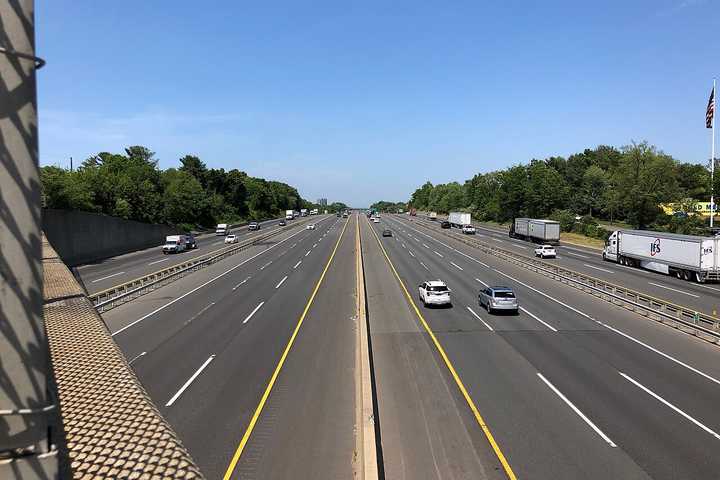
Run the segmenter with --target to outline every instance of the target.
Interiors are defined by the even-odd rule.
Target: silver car
[[[512,288],[503,286],[492,286],[481,290],[478,296],[479,305],[487,309],[488,313],[492,313],[495,311],[511,311],[517,313],[519,308],[519,303],[515,294]]]

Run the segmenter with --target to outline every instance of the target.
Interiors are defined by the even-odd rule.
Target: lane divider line
[[[281,281],[276,285],[275,289],[277,289],[287,280],[288,276],[286,274]]]
[[[408,302],[416,314],[426,332],[427,332],[454,380],[475,418],[486,437],[493,451],[501,464],[505,473],[509,480],[518,480],[506,458],[495,439],[489,427],[482,416],[446,353],[439,341],[421,313],[410,294],[374,230],[371,229],[385,257],[405,295]]]
[[[166,407],[170,407],[182,394],[190,385],[202,372],[210,363],[215,357],[213,353],[200,367],[173,396],[165,405]]]
[[[679,408],[669,402],[648,388],[638,382],[628,375],[622,372],[617,372],[627,380],[642,390],[674,411],[693,423],[697,426],[717,439],[720,440],[720,435],[688,414]]]
[[[463,271],[463,268],[453,262],[450,262],[450,264],[451,264],[455,267],[461,271]]]
[[[249,280],[252,278],[249,276],[242,281],[233,287],[233,291],[234,291]]]
[[[444,258],[444,256],[438,252],[436,251],[433,252],[441,258]]]
[[[246,430],[229,464],[223,477],[224,480],[230,480],[238,462],[268,399],[283,366],[310,308],[330,266],[334,258],[349,222],[345,222],[341,232],[330,256],[314,288],[290,338],[284,350],[254,413]]]
[[[617,446],[609,437],[586,416],[561,392],[548,380],[539,372],[537,372],[538,377],[559,397],[590,427],[606,442],[615,449]]]
[[[163,259],[151,262],[147,264],[149,266],[164,262],[170,259],[169,257]]]
[[[595,266],[585,263],[584,262],[583,266],[600,271],[607,273],[614,274],[615,272],[611,270]]]
[[[484,324],[490,331],[494,331],[494,329],[477,314],[471,307],[467,306],[466,307],[471,313],[474,316]]]
[[[425,269],[429,271],[429,269],[421,260],[420,263]]]
[[[297,268],[302,262],[302,260],[298,261],[293,267],[293,269],[297,269]]]
[[[95,280],[92,280],[91,283],[95,283],[98,282],[117,276],[125,273],[123,270],[122,272],[118,272],[110,275],[105,276]],[[163,261],[166,260],[165,258]]]
[[[694,294],[678,289],[677,289],[652,282],[648,282],[648,284],[661,288],[662,288],[690,296],[697,298],[699,298],[699,295]]]
[[[243,322],[243,324],[247,323],[256,312],[263,306],[265,302],[263,301],[259,303],[251,313],[247,316]]]

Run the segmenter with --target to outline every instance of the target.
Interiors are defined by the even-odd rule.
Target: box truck
[[[720,246],[720,237],[704,237],[651,231],[633,230],[619,230],[613,232],[607,240],[602,254],[604,260],[619,263],[627,266],[645,269],[703,283],[708,280],[720,280],[720,263],[718,259],[718,250]]]
[[[432,221],[436,221],[437,219],[437,213],[435,212],[430,212],[429,215],[429,219]]]
[[[454,212],[450,212],[448,216],[448,220],[451,225],[455,227],[461,228],[465,225],[471,225],[471,213]]]
[[[162,248],[163,254],[174,253],[179,253],[185,251],[187,248],[187,239],[185,235],[172,235],[166,237],[165,243]]]
[[[560,237],[560,226],[559,222],[553,220],[522,218],[515,218],[511,224],[509,234],[510,237],[517,238],[538,243],[550,244],[555,245],[559,243]]]
[[[285,219],[288,220],[292,220],[294,217],[294,211],[292,210],[286,210]]]
[[[307,216],[308,212],[308,210],[306,209],[301,209],[300,212],[300,216],[303,217]]]
[[[222,223],[217,225],[215,233],[219,236],[223,236],[228,234],[229,232],[229,228],[228,224],[224,223]]]

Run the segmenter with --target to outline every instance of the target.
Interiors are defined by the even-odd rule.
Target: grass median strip
[[[489,427],[485,421],[463,383],[444,349],[413,300],[408,290],[394,266],[375,231],[371,227],[371,230],[386,260],[405,295],[408,303],[414,311],[423,327],[428,334],[459,389],[479,425],[486,437],[492,449],[499,461],[507,477],[511,480],[516,480],[517,478],[505,456],[496,441]]]
[[[329,268],[331,265],[349,222],[345,222],[343,228],[328,260],[316,284],[285,348],[274,371],[244,434],[225,472],[223,479],[228,480],[231,478],[244,449],[248,442],[256,424],[270,395],[290,351],[313,302]]]

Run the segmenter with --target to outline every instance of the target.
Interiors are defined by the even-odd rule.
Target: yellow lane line
[[[330,266],[347,227],[349,219],[345,224],[325,267],[303,311],[280,359],[275,369],[246,430],[228,466],[223,478],[225,480],[230,479],[263,409],[295,340],[297,335]]]
[[[408,302],[415,312],[424,328],[429,335],[459,389],[485,435],[494,452],[501,464],[507,476],[511,480],[518,480],[502,451],[496,441],[489,427],[484,420],[446,353],[438,340],[426,321],[415,303],[378,237],[370,224],[370,229],[375,237],[377,242],[402,289]]]

